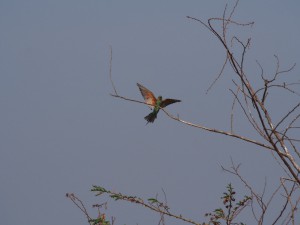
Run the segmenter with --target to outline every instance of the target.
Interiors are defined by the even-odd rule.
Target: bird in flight
[[[149,104],[149,107],[154,110],[150,113],[150,114],[143,118],[147,121],[147,125],[150,121],[152,124],[157,117],[158,111],[159,113],[160,108],[163,108],[169,105],[177,102],[181,102],[181,100],[173,99],[162,99],[162,96],[158,96],[158,98],[156,98],[152,92],[140,84],[138,82],[137,85],[138,86],[143,97],[145,101],[145,103]]]

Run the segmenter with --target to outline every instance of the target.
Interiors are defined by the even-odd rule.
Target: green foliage
[[[117,194],[112,194],[114,195],[110,195],[111,198],[117,201],[117,200],[122,199],[121,195]]]
[[[235,224],[246,225],[242,222],[238,223],[237,222],[233,223],[233,221],[238,215],[241,211],[246,206],[249,201],[251,201],[251,197],[247,196],[246,196],[241,200],[237,202],[235,197],[236,193],[234,189],[230,183],[229,183],[227,187],[227,192],[224,192],[222,197],[221,197],[224,210],[223,208],[219,208],[215,209],[212,213],[206,213],[205,215],[206,217],[210,217],[209,219],[209,223],[207,224],[220,225],[222,221],[227,222],[225,223],[229,225],[231,224]]]
[[[93,219],[89,220],[89,223],[93,225],[111,225],[111,224],[107,219],[106,221],[104,216],[103,218],[102,216],[96,219]]]
[[[97,192],[96,195],[97,196],[101,195],[102,194],[108,194],[110,198],[111,198],[117,201],[118,200],[125,200],[131,202],[137,203],[141,203],[142,201],[142,199],[141,199],[136,196],[130,196],[124,195],[120,193],[116,193],[105,189],[105,188],[99,186],[95,186],[95,184],[91,190],[93,192]]]
[[[248,204],[252,199],[248,196],[244,196],[244,198],[239,201],[236,201],[236,193],[234,189],[230,183],[226,186],[226,190],[221,198],[223,206],[214,210],[213,212],[204,214],[207,217],[209,217],[209,223],[203,223],[203,225],[219,225],[223,224],[232,225],[246,225],[243,223],[234,221],[239,214]],[[183,217],[180,214],[179,216],[171,213],[168,206],[156,198],[149,198],[145,201],[137,196],[130,196],[108,190],[102,187],[98,186],[94,186],[90,191],[96,192],[96,195],[107,194],[111,199],[116,200],[124,200],[133,203],[139,204],[144,206],[159,213],[173,217],[184,221],[193,224],[199,224],[199,223]],[[92,221],[94,225],[110,225],[109,221],[105,221],[105,216],[104,219],[101,216],[97,219]]]
[[[156,199],[154,198],[150,198],[148,199],[149,203],[155,204],[153,203],[158,203],[160,202]]]

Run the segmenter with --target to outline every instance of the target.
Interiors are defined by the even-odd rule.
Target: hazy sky
[[[0,224],[48,225],[59,224],[86,224],[85,216],[64,196],[68,192],[74,192],[89,205],[105,201],[89,191],[93,183],[130,195],[136,195],[146,198],[162,195],[161,188],[165,190],[171,210],[204,223],[204,214],[220,206],[220,197],[229,181],[244,195],[245,190],[236,178],[222,172],[220,165],[230,166],[230,156],[237,163],[242,163],[241,172],[258,190],[262,190],[265,177],[267,177],[271,193],[281,170],[268,151],[240,141],[188,127],[169,119],[164,113],[160,112],[155,123],[146,126],[143,117],[150,112],[146,106],[114,98],[109,95],[113,91],[109,79],[109,45],[113,46],[113,77],[120,94],[139,100],[143,100],[135,83],[141,83],[158,95],[180,99],[183,101],[168,107],[169,111],[183,119],[207,126],[226,130],[230,130],[230,114],[232,98],[230,93],[232,74],[228,68],[209,94],[204,94],[221,67],[224,59],[224,51],[215,38],[197,22],[189,20],[185,16],[192,16],[202,19],[221,16],[225,5],[224,1],[205,0],[201,1],[163,1],[55,0],[47,1],[35,0],[0,0],[0,96],[1,102],[0,125]],[[240,1],[234,19],[244,22],[255,21],[253,28],[235,28],[239,37],[252,37],[252,42],[247,61],[249,75],[255,84],[259,85],[259,69],[254,60],[259,60],[264,67],[266,74],[273,74],[276,63],[273,55],[278,54],[284,69],[300,61],[300,47],[299,43],[300,29],[300,2],[295,0],[281,1],[255,1]],[[158,224],[158,216],[134,205],[110,201],[108,216],[117,216],[116,224]],[[235,128],[246,136],[257,138],[241,116]],[[272,106],[277,113],[288,100],[279,97]],[[290,74],[292,80],[299,80],[299,65]],[[91,216],[97,216],[96,210],[90,209]],[[167,224],[174,224],[174,220],[168,219]]]

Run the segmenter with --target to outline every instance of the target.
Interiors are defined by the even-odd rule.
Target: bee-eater
[[[145,103],[149,104],[149,107],[154,110],[150,113],[150,114],[143,118],[146,120],[147,120],[147,125],[149,122],[151,123],[155,122],[154,121],[157,117],[158,111],[159,113],[160,108],[163,108],[169,105],[177,102],[181,102],[181,100],[171,99],[162,99],[162,96],[158,96],[158,98],[156,98],[152,92],[140,84],[138,82],[137,85],[138,86],[143,97],[145,101]]]

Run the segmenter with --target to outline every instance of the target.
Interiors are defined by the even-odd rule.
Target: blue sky
[[[158,95],[181,99],[183,103],[178,103],[168,107],[170,112],[180,115],[184,119],[207,126],[226,130],[230,129],[230,114],[232,98],[230,93],[232,74],[228,68],[209,94],[204,94],[221,67],[224,59],[224,52],[217,40],[199,24],[185,17],[192,16],[200,19],[221,16],[224,8],[224,1],[151,1],[65,0],[39,1],[1,0],[0,5],[0,95],[1,101],[0,156],[0,216],[2,224],[85,224],[85,217],[65,197],[65,193],[74,192],[89,205],[105,200],[95,198],[89,190],[93,184],[101,185],[109,189],[147,198],[155,196],[163,188],[167,194],[169,206],[176,211],[203,223],[205,213],[217,208],[226,185],[230,182],[239,189],[244,188],[237,179],[222,172],[220,165],[230,166],[230,156],[236,163],[242,163],[242,172],[257,189],[261,191],[266,176],[271,188],[278,182],[278,174],[283,173],[268,151],[240,141],[185,126],[170,119],[160,112],[155,123],[146,126],[143,117],[150,112],[146,106],[116,99],[110,96],[113,91],[109,79],[109,46],[113,46],[113,79],[120,94],[136,99],[143,100],[135,83],[141,83]],[[278,55],[284,68],[300,62],[299,45],[300,28],[299,1],[259,1],[240,2],[234,18],[242,22],[255,21],[253,28],[236,29],[238,37],[252,37],[252,43],[247,60],[249,72],[255,85],[259,83],[259,71],[254,60],[259,60],[269,74],[274,73],[276,62],[273,55]],[[144,209],[125,203],[109,202],[109,214],[117,217],[116,224],[157,224],[158,217]],[[257,137],[240,117],[237,128],[244,136]],[[274,110],[274,117],[284,103],[288,103],[283,96],[278,96],[278,100],[270,105]],[[291,80],[299,80],[299,66],[290,73]],[[96,211],[91,210],[91,215],[96,215]],[[169,225],[175,221],[168,220]]]

